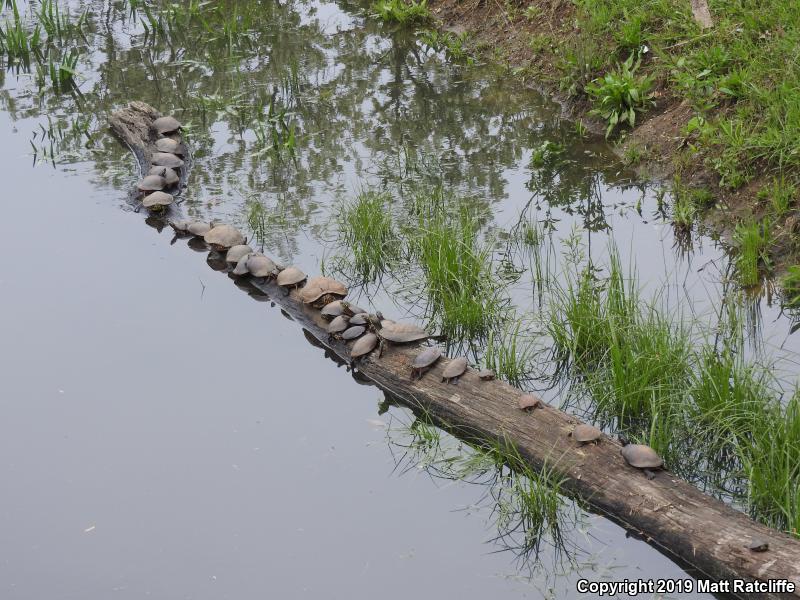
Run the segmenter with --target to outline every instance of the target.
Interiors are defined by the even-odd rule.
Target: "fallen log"
[[[620,454],[621,444],[605,435],[599,443],[580,446],[569,435],[579,420],[551,406],[525,413],[516,404],[522,392],[501,381],[483,381],[469,368],[457,385],[441,382],[441,374],[448,360],[441,360],[423,379],[410,380],[411,363],[420,348],[392,345],[379,359],[375,352],[357,364],[360,374],[413,408],[423,409],[455,435],[513,445],[522,457],[537,469],[546,464],[565,480],[564,489],[596,511],[621,524],[674,559],[695,569],[698,577],[730,583],[729,595],[742,598],[800,598],[800,543],[798,539],[755,522],[746,515],[709,496],[666,471],[660,472],[650,481],[642,473],[626,465]],[[296,290],[287,294],[270,279],[237,279],[239,287],[260,291],[305,328],[306,336],[317,340],[342,361],[350,361],[346,343],[329,340],[321,312],[302,303]],[[114,114],[110,120],[113,131],[134,151],[143,173],[150,167],[142,144],[141,121],[127,118],[129,107]],[[775,579],[790,585],[775,584],[757,592],[734,586],[734,581],[767,583]],[[208,262],[217,270],[228,270],[223,260],[212,252]],[[137,103],[137,115],[159,116],[155,110]],[[758,552],[747,547],[757,540],[767,545],[767,550]]]

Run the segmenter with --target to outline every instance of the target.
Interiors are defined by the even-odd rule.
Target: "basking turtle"
[[[242,276],[248,274],[249,272],[247,265],[248,259],[250,255],[249,254],[241,257],[234,267],[231,272],[234,275],[238,276]]]
[[[358,313],[352,316],[350,321],[352,325],[367,326],[370,322],[367,313]]]
[[[521,395],[518,399],[518,407],[522,410],[530,410],[543,408],[543,401],[537,396],[533,394],[527,393]]]
[[[137,187],[138,191],[148,193],[163,190],[167,184],[165,178],[159,175],[148,175],[138,182]]]
[[[167,186],[172,186],[178,184],[180,180],[179,176],[174,169],[168,167],[158,166],[152,166],[148,173],[151,176],[159,176],[164,178]]]
[[[489,381],[495,379],[495,372],[490,369],[482,369],[477,374],[480,379],[484,381]]]
[[[242,244],[231,247],[227,252],[225,259],[227,263],[232,264],[237,264],[241,258],[248,255],[253,253],[252,248],[248,245]]]
[[[457,357],[449,362],[446,366],[442,374],[442,382],[457,383],[458,379],[466,370],[468,365],[468,361],[466,357]]]
[[[178,156],[183,156],[185,153],[185,146],[181,143],[174,139],[166,137],[157,139],[154,145],[158,152],[174,154]]]
[[[770,548],[769,542],[763,539],[755,538],[746,546],[751,552],[766,552]]]
[[[179,130],[182,126],[180,122],[172,116],[163,116],[154,120],[152,124],[152,129],[162,135],[168,134]]]
[[[250,253],[246,259],[246,267],[249,273],[255,277],[263,277],[268,278],[277,275],[279,271],[275,262],[270,258],[260,253]]]
[[[234,246],[244,244],[246,240],[244,236],[235,228],[226,224],[214,226],[203,235],[204,239],[214,250],[226,250]]]
[[[378,336],[370,332],[357,339],[353,345],[350,352],[352,362],[367,355],[374,350],[378,343]]]
[[[318,276],[310,279],[300,292],[300,298],[304,304],[309,304],[315,307],[322,307],[336,299],[342,298],[347,295],[348,289],[344,284],[332,278],[324,276]]]
[[[440,350],[435,347],[429,347],[418,354],[413,360],[412,365],[411,379],[421,379],[424,375],[439,359],[442,355]]]
[[[176,168],[180,168],[184,166],[184,161],[172,153],[157,152],[152,154],[151,163],[154,166]]]
[[[337,336],[345,331],[350,327],[349,322],[349,318],[345,315],[340,315],[334,319],[330,322],[327,328],[327,332],[331,338],[332,337]]]
[[[362,325],[357,325],[355,326],[351,326],[343,332],[342,331],[341,338],[342,340],[349,341],[358,338],[366,332],[366,327]],[[350,324],[352,325],[352,320]]]
[[[422,328],[413,324],[405,323],[400,323],[382,319],[380,314],[376,314],[374,318],[370,318],[371,323],[375,329],[376,333],[380,339],[381,348],[379,353],[379,357],[382,353],[384,348],[385,342],[389,342],[397,344],[402,344],[423,341],[433,336]]]
[[[155,191],[148,195],[143,199],[142,204],[148,210],[157,212],[165,209],[165,208],[173,203],[173,196],[167,193],[160,191]]]
[[[345,313],[344,312],[341,300],[336,300],[325,305],[321,310],[321,315],[325,318],[329,319],[333,319]]]
[[[621,438],[623,445],[621,453],[626,462],[633,467],[642,470],[648,479],[653,479],[655,475],[654,471],[662,468],[664,463],[662,458],[650,447],[642,444],[632,444]]]
[[[570,434],[573,438],[582,445],[598,441],[601,437],[602,433],[600,429],[588,424],[578,424]]]
[[[277,283],[278,285],[287,289],[297,287],[305,281],[307,277],[305,273],[295,266],[290,266],[280,272],[277,277]]]
[[[177,235],[184,235],[189,233],[188,228],[191,222],[184,220],[179,221],[169,221],[168,223],[172,228]]]
[[[200,221],[193,221],[188,223],[186,230],[189,233],[197,237],[202,237],[208,232],[212,229],[212,224]]]

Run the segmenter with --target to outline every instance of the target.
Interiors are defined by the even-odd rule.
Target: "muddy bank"
[[[439,28],[461,37],[480,58],[507,66],[509,74],[560,102],[569,118],[579,121],[592,133],[602,135],[608,125],[590,112],[595,107],[584,89],[587,84],[611,71],[596,64],[621,64],[627,55],[644,50],[638,75],[653,75],[652,106],[637,114],[635,128],[617,127],[609,139],[624,165],[634,168],[642,178],[660,181],[691,208],[694,219],[706,225],[736,252],[739,245],[736,239],[737,223],[765,223],[769,238],[768,251],[759,260],[762,277],[780,276],[800,259],[796,184],[792,182],[794,194],[788,206],[776,212],[771,203],[772,187],[777,179],[797,180],[793,166],[748,156],[733,160],[723,135],[716,132],[710,142],[706,124],[721,122],[735,113],[736,101],[722,97],[724,92],[715,92],[713,107],[700,111],[697,99],[690,99],[669,74],[665,75],[663,65],[676,59],[675,48],[689,47],[723,28],[718,15],[712,15],[713,26],[707,29],[703,15],[694,14],[698,31],[687,30],[685,39],[672,39],[667,47],[638,31],[640,46],[629,49],[616,40],[625,36],[629,23],[619,23],[619,31],[595,46],[586,44],[586,11],[580,13],[575,3],[558,0],[541,0],[530,4],[451,0],[433,0],[428,4]],[[693,19],[689,1],[676,9],[676,19]],[[761,36],[767,39],[776,34],[767,30]],[[603,57],[596,61],[593,52],[603,52]],[[746,148],[751,140],[739,141]],[[725,134],[733,138],[740,133]]]

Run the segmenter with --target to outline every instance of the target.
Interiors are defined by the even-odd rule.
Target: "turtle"
[[[334,300],[324,306],[321,310],[321,315],[325,318],[329,319],[333,319],[345,313],[344,312],[341,300]]]
[[[400,323],[382,319],[380,313],[370,320],[380,339],[381,345],[379,356],[382,354],[385,342],[400,344],[422,341],[431,337],[429,333],[422,328],[416,325],[407,323]]]
[[[370,332],[357,339],[350,350],[351,362],[368,355],[378,344],[378,336],[375,334]]]
[[[412,362],[412,366],[411,379],[421,379],[427,370],[431,368],[439,359],[442,355],[440,350],[435,347],[428,347],[417,355]]]
[[[468,361],[466,357],[457,357],[449,362],[446,366],[442,374],[442,382],[457,383],[458,379],[466,370],[468,365]]]
[[[162,191],[166,186],[166,179],[159,175],[148,175],[138,182],[137,187],[138,191],[147,193],[155,191]]]
[[[149,210],[154,211],[159,211],[163,210],[168,206],[173,203],[173,195],[160,191],[155,191],[146,196],[142,201],[142,205]]]
[[[152,129],[162,135],[174,132],[180,129],[182,126],[180,122],[172,116],[163,116],[154,120],[152,124]]]
[[[179,221],[169,221],[168,223],[172,228],[176,234],[180,235],[184,235],[189,233],[188,228],[191,222],[184,220]]]
[[[745,546],[752,552],[766,552],[770,548],[769,542],[763,539],[758,538],[754,538],[750,543]]]
[[[206,222],[198,221],[193,221],[188,223],[186,230],[189,233],[197,237],[203,237],[207,232],[211,230],[212,224]]]
[[[654,471],[662,468],[664,463],[662,458],[649,446],[641,444],[635,444],[627,443],[627,440],[621,439],[623,446],[621,449],[621,453],[626,462],[633,467],[642,470],[648,479],[653,479],[655,475]]]
[[[318,276],[310,279],[300,292],[300,298],[304,304],[309,304],[315,307],[321,307],[338,298],[342,298],[347,295],[348,289],[344,284],[332,278],[324,276]]]
[[[340,301],[340,303],[343,313],[351,317],[357,314],[367,313],[367,311],[357,306],[346,301]]]
[[[235,228],[229,225],[223,224],[214,226],[203,235],[204,239],[214,250],[226,250],[234,246],[244,244],[246,241],[243,235]]]
[[[527,393],[521,395],[518,399],[518,407],[522,410],[531,410],[539,408],[543,408],[543,403],[541,399],[537,396],[533,394]]]
[[[582,445],[598,441],[602,435],[602,431],[597,427],[587,424],[579,424],[570,432],[570,436]]]
[[[156,166],[174,168],[179,168],[184,166],[184,161],[172,153],[154,152],[151,158],[151,165]]]
[[[279,271],[275,262],[270,258],[260,253],[250,253],[246,259],[246,267],[249,273],[255,277],[264,277],[269,278],[277,275]]]
[[[349,341],[358,338],[366,332],[366,327],[362,325],[357,325],[355,326],[351,326],[343,332],[342,331],[341,338],[342,340]]]
[[[231,272],[233,275],[240,276],[248,274],[249,272],[247,265],[248,259],[250,255],[248,254],[241,257],[234,267]]]
[[[307,276],[305,273],[295,266],[290,266],[279,273],[277,277],[277,284],[282,287],[288,289],[299,286],[306,280]]]
[[[227,263],[232,264],[237,264],[241,258],[250,254],[254,252],[249,245],[242,244],[231,247],[227,252],[225,259]]]
[[[484,381],[489,381],[495,379],[495,372],[491,369],[482,369],[477,374],[480,379]]]
[[[183,156],[185,152],[185,146],[177,140],[167,137],[157,139],[154,146],[158,152],[176,154],[174,155]]]
[[[150,175],[160,176],[164,178],[167,186],[172,186],[177,184],[180,180],[180,178],[174,169],[168,167],[158,166],[152,166],[148,173]]]
[[[345,315],[340,315],[331,321],[327,328],[327,332],[330,337],[336,336],[342,333],[350,327],[349,322],[349,318]]]
[[[352,325],[367,326],[370,322],[367,313],[357,313],[351,317],[351,321],[350,321]]]

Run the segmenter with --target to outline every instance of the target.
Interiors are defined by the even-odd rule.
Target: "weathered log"
[[[660,472],[650,481],[640,472],[626,465],[620,454],[620,443],[604,436],[599,444],[579,445],[568,435],[579,421],[574,417],[551,406],[529,412],[520,411],[516,402],[522,392],[501,381],[481,381],[475,370],[468,369],[457,385],[441,382],[441,375],[448,361],[442,360],[420,380],[410,380],[411,362],[420,349],[406,346],[390,346],[380,359],[374,353],[356,365],[360,373],[413,408],[422,408],[457,435],[513,445],[523,458],[539,469],[545,463],[565,480],[565,491],[585,502],[590,508],[622,524],[674,559],[695,569],[699,576],[721,581],[767,582],[771,580],[785,580],[795,585],[795,590],[751,593],[730,588],[732,596],[744,598],[800,598],[800,540],[755,522],[746,515],[707,495],[666,471]],[[306,337],[316,340],[342,361],[349,361],[348,346],[342,342],[328,340],[325,321],[318,310],[302,304],[296,290],[287,295],[272,281],[256,279],[238,280],[236,284],[245,289],[259,290],[305,328]],[[149,168],[144,149],[135,147],[131,140],[142,139],[136,130],[128,130],[130,119],[116,117],[111,120],[112,129],[131,147],[143,170]],[[765,552],[756,552],[747,547],[755,540],[762,540],[769,545]]]

